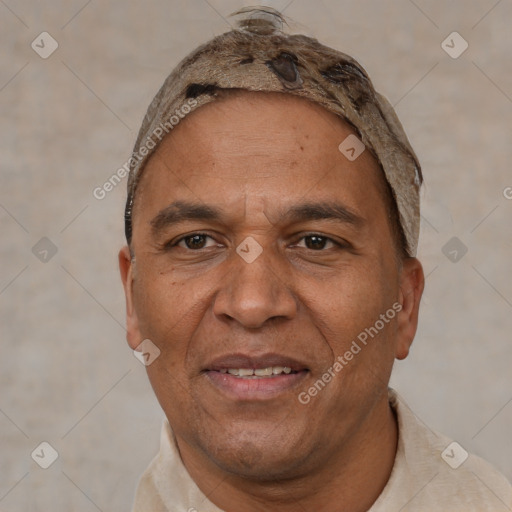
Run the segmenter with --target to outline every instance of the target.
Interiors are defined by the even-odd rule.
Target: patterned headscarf
[[[352,57],[323,45],[313,38],[297,34],[285,34],[282,30],[284,16],[270,7],[244,8],[233,14],[241,17],[236,28],[212,39],[199,47],[182,60],[167,78],[148,108],[137,138],[129,164],[128,193],[125,214],[125,235],[130,245],[132,234],[132,210],[136,188],[145,165],[161,141],[189,112],[216,99],[221,89],[241,89],[249,91],[267,91],[282,92],[299,96],[317,103],[339,116],[351,125],[364,145],[377,159],[391,188],[399,215],[399,220],[405,236],[409,256],[416,256],[420,224],[419,191],[423,179],[420,165],[394,110],[386,98],[376,92],[366,72]]]

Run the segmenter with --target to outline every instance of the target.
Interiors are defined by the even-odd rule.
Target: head
[[[375,152],[367,147],[356,159],[349,159],[338,148],[348,136],[362,136],[354,124],[310,99],[283,92],[258,92],[243,90],[220,95],[186,115],[162,140],[145,162],[130,203],[130,243],[120,251],[119,260],[126,295],[128,343],[133,350],[145,339],[150,339],[162,352],[147,369],[149,380],[179,442],[226,472],[258,480],[294,477],[307,474],[325,463],[364,427],[385,398],[394,359],[405,359],[415,334],[423,282],[422,266],[410,252],[393,191]],[[261,371],[250,378],[230,374],[247,367]]]

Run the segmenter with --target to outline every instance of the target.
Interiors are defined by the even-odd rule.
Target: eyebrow
[[[153,234],[156,235],[161,231],[170,226],[183,222],[191,220],[209,220],[220,221],[222,218],[222,211],[215,207],[199,203],[194,203],[183,201],[175,201],[158,213],[150,222]]]
[[[365,219],[346,206],[339,203],[330,201],[321,203],[313,202],[306,202],[295,205],[288,209],[286,213],[281,215],[282,222],[299,223],[314,220],[332,220],[355,227],[360,227],[365,223]],[[153,235],[158,235],[160,231],[182,222],[194,220],[205,220],[221,222],[225,216],[223,210],[213,206],[204,204],[184,201],[175,201],[162,210],[151,220],[150,224],[152,228]]]
[[[355,227],[360,227],[364,224],[365,219],[349,208],[339,203],[330,201],[320,203],[310,202],[302,203],[291,207],[287,213],[283,217],[284,220],[291,222],[300,222],[312,220],[334,220],[344,224],[348,224]]]

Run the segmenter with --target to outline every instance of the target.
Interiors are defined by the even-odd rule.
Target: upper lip
[[[253,355],[238,353],[234,353],[218,357],[210,361],[205,367],[205,371],[219,371],[223,369],[249,369],[266,368],[276,366],[288,367],[295,371],[308,370],[307,366],[303,363],[291,357],[274,353],[269,353],[258,355]]]

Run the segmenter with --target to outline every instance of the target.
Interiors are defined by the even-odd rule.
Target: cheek
[[[149,339],[160,349],[160,354],[146,369],[151,385],[162,408],[172,417],[176,417],[177,411],[191,408],[186,398],[190,395],[189,380],[185,363],[190,339],[199,322],[201,302],[197,299],[197,294],[191,293],[185,283],[177,282],[170,276],[161,276],[157,273],[147,272],[139,275],[139,279],[134,289],[135,305],[138,317],[140,334],[143,339]]]
[[[359,336],[364,342],[365,332],[369,340],[379,338],[380,342],[367,352],[386,350],[389,345],[386,340],[392,340],[395,327],[394,310],[386,316],[384,325],[380,315],[386,315],[397,299],[397,288],[389,277],[389,271],[376,262],[373,264],[343,269],[326,282],[310,288],[309,295],[311,299],[309,303],[316,319],[316,322],[335,354],[344,353]],[[369,330],[374,336],[368,335]]]
[[[138,274],[134,284],[134,300],[141,329],[146,331],[167,330],[180,326],[194,308],[195,304],[200,300],[200,295],[187,280],[178,280],[167,268],[165,272],[160,271],[157,266],[147,260],[138,270]]]
[[[169,276],[161,276],[157,273],[144,271],[139,273],[134,284],[134,303],[138,320],[140,335],[145,339],[149,339],[158,346],[161,352],[159,359],[174,366],[179,358],[179,353],[185,353],[187,335],[190,330],[194,328],[193,314],[197,309],[195,296],[188,293],[186,283],[176,282]]]

